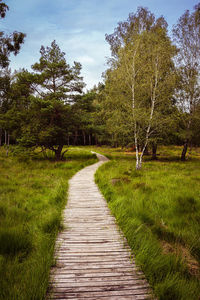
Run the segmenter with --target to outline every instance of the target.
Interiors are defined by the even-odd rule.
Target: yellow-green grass
[[[199,149],[194,149],[187,162],[182,162],[178,161],[180,147],[160,147],[159,161],[151,161],[147,158],[141,171],[135,171],[135,161],[133,155],[111,149],[101,148],[99,152],[107,154],[113,159],[98,170],[96,174],[96,181],[108,202],[110,208],[127,239],[129,244],[135,255],[136,260],[144,272],[152,287],[158,299],[167,300],[167,299],[196,300],[200,294],[200,275],[199,271],[200,253],[200,154]]]
[[[135,153],[132,148],[123,148],[119,147],[117,148],[113,148],[106,146],[100,146],[96,147],[88,146],[83,148],[92,149],[107,156],[107,157],[111,159],[115,159],[125,157],[128,159],[128,157],[135,157]],[[159,161],[179,161],[181,157],[182,150],[183,146],[173,146],[175,145],[170,146],[166,146],[160,145],[159,147],[158,145],[157,157]],[[186,156],[186,160],[191,160],[200,159],[200,148],[194,147],[193,148],[189,148]],[[144,155],[143,159],[144,163],[146,161],[152,160],[151,157],[151,151],[149,151],[149,155]]]
[[[96,157],[88,151],[73,149],[67,152],[65,162],[56,162],[40,159],[29,160],[27,159],[23,162],[12,156],[6,157],[5,151],[1,148],[0,153],[0,258],[0,300],[38,300],[45,299],[45,295],[48,287],[48,279],[50,267],[54,263],[53,254],[56,235],[62,226],[62,212],[67,200],[68,179],[80,169],[96,161]]]

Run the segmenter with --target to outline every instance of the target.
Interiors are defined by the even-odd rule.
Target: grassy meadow
[[[147,155],[141,171],[135,171],[135,159],[132,152],[124,152],[119,149],[100,148],[95,150],[107,155],[112,160],[99,168],[96,174],[96,181],[105,197],[112,212],[125,235],[130,246],[134,253],[136,261],[142,269],[151,285],[157,298],[163,300],[195,300],[199,299],[200,291],[200,274],[199,270],[200,256],[200,149],[192,149],[188,154],[188,160],[182,163],[179,159],[181,151],[181,147],[160,147],[158,161],[152,161]]]
[[[66,162],[58,162],[46,160],[38,155],[32,159],[25,159],[21,161],[10,154],[7,158],[2,146],[0,153],[0,254],[0,299],[3,300],[39,300],[44,299],[48,285],[49,270],[53,262],[53,254],[55,239],[58,232],[62,227],[62,212],[67,200],[68,179],[80,169],[92,163],[96,162],[96,157],[88,151],[73,149],[66,152]]]

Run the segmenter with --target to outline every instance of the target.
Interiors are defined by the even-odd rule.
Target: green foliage
[[[5,132],[5,144],[9,144],[10,137],[9,132],[8,134],[8,140],[6,139],[7,131],[10,132],[13,131],[16,125],[16,118],[13,118],[13,115],[10,110],[11,108],[11,72],[8,68],[10,60],[9,59],[11,52],[15,55],[19,53],[21,46],[24,42],[25,36],[27,36],[23,33],[16,31],[8,35],[1,31],[0,34],[0,139],[1,141],[3,129]],[[6,13],[9,8],[6,3],[5,3],[0,0],[0,19],[5,17]]]
[[[136,169],[141,168],[142,160],[145,149],[149,141],[158,142],[165,138],[174,125],[172,119],[174,109],[172,99],[176,83],[175,69],[173,62],[173,58],[177,51],[167,34],[167,25],[163,17],[157,19],[148,9],[140,7],[135,14],[130,14],[127,21],[119,23],[113,34],[107,36],[107,40],[111,47],[113,58],[109,61],[110,67],[106,72],[105,91],[106,91],[105,104],[107,107],[107,124],[114,139],[119,140],[124,144],[123,137],[126,143],[132,141],[136,148]],[[142,153],[139,155],[140,148]]]
[[[32,67],[34,71],[32,79],[36,86],[36,90],[40,96],[50,100],[55,99],[62,101],[69,102],[73,101],[74,98],[73,93],[74,92],[82,93],[82,88],[85,86],[80,75],[81,68],[81,64],[75,61],[74,64],[71,68],[70,65],[66,63],[65,57],[65,53],[61,51],[55,40],[51,43],[51,47],[47,47],[41,46],[40,53],[41,55],[39,63],[35,63]],[[44,88],[48,92],[43,92],[40,88]]]
[[[177,91],[175,95],[179,110],[182,114],[182,120],[180,128],[180,138],[182,139],[182,143],[185,143],[185,147],[186,153],[188,144],[192,143],[198,145],[199,143],[199,139],[198,132],[200,132],[200,98],[199,77],[200,71],[199,67],[200,49],[200,14],[199,12],[200,4],[197,4],[194,8],[193,12],[186,10],[182,16],[178,20],[176,25],[173,28],[173,34],[174,40],[176,44],[179,49],[178,54],[176,58],[176,71],[180,79],[177,87]],[[182,160],[185,160],[185,154],[183,150],[182,156]]]
[[[9,57],[12,52],[15,56],[16,55],[18,54],[22,43],[24,42],[25,34],[20,32],[16,32],[16,31],[9,35],[5,35],[5,33],[1,31],[0,34],[0,66],[1,68],[5,68],[8,67],[9,63]],[[2,2],[2,0],[0,0],[0,18],[4,18],[6,15],[7,10],[9,10],[9,8],[6,3]]]
[[[58,45],[53,41],[50,48],[42,46],[40,52],[41,56],[39,62],[34,64],[32,68],[34,72],[31,73],[25,70],[16,73],[12,82],[9,76],[2,78],[2,85],[6,85],[4,80],[8,77],[8,87],[5,87],[4,96],[8,98],[3,104],[1,108],[2,112],[2,117],[0,114],[0,127],[12,134],[12,138],[18,141],[21,146],[28,148],[40,146],[46,149],[53,151],[57,160],[60,160],[64,157],[62,151],[64,144],[67,144],[67,139],[72,128],[79,123],[80,117],[76,112],[76,119],[73,115],[74,111],[71,104],[76,100],[78,95],[82,94],[82,90],[84,84],[80,75],[81,68],[81,64],[75,61],[72,67],[67,63],[64,57],[65,53],[61,51]]]

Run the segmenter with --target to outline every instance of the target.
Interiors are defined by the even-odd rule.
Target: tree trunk
[[[4,144],[7,145],[7,134],[6,130],[4,131],[5,137],[4,135],[5,141],[4,139]]]
[[[98,140],[95,134],[95,143],[96,147],[98,144]]]
[[[78,131],[76,129],[75,134],[74,141],[74,145],[77,145],[78,135]]]
[[[144,155],[149,155],[149,150],[147,145],[144,152]]]
[[[91,134],[89,134],[89,145],[91,145]]]
[[[62,158],[61,151],[62,153],[63,145],[59,145],[57,149],[54,150],[55,154],[55,157],[57,161],[61,160]]]
[[[86,135],[84,131],[83,132],[83,139],[84,147],[86,144]]]
[[[136,170],[140,170],[142,166],[141,161],[138,159],[136,159]]]
[[[0,146],[2,146],[2,129],[0,127]]]
[[[7,139],[7,143],[6,156],[8,156],[9,149],[10,141],[10,134],[8,133]]]
[[[181,161],[185,161],[186,159],[186,155],[188,147],[188,139],[184,144],[181,156]]]
[[[153,141],[152,146],[152,158],[153,160],[157,160],[157,143],[154,143]]]

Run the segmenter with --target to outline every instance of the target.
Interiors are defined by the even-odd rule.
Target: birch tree
[[[169,86],[168,95],[171,91],[173,84],[173,67],[172,58],[175,54],[176,49],[172,45],[170,40],[167,35],[167,28],[166,23],[163,18],[156,19],[149,11],[140,7],[135,15],[130,15],[128,21],[119,24],[118,39],[116,34],[109,38],[114,57],[111,61],[112,67],[118,74],[120,81],[124,82],[124,88],[129,91],[126,101],[127,105],[127,111],[133,130],[136,153],[136,170],[141,168],[144,153],[156,123],[158,127],[158,121],[161,110],[160,109],[163,105],[170,101],[170,97],[163,97],[163,91],[167,83]]]
[[[199,85],[200,65],[200,3],[196,5],[194,10],[191,14],[188,9],[179,19],[176,25],[174,26],[173,31],[174,40],[179,50],[176,60],[177,72],[180,77],[180,84],[176,94],[178,102],[179,107],[183,113],[185,111],[185,117],[184,121],[185,125],[184,136],[184,144],[181,156],[181,160],[185,161],[188,145],[192,140],[192,129],[194,125],[196,119],[196,115],[198,112],[198,108],[200,104],[200,89]]]

